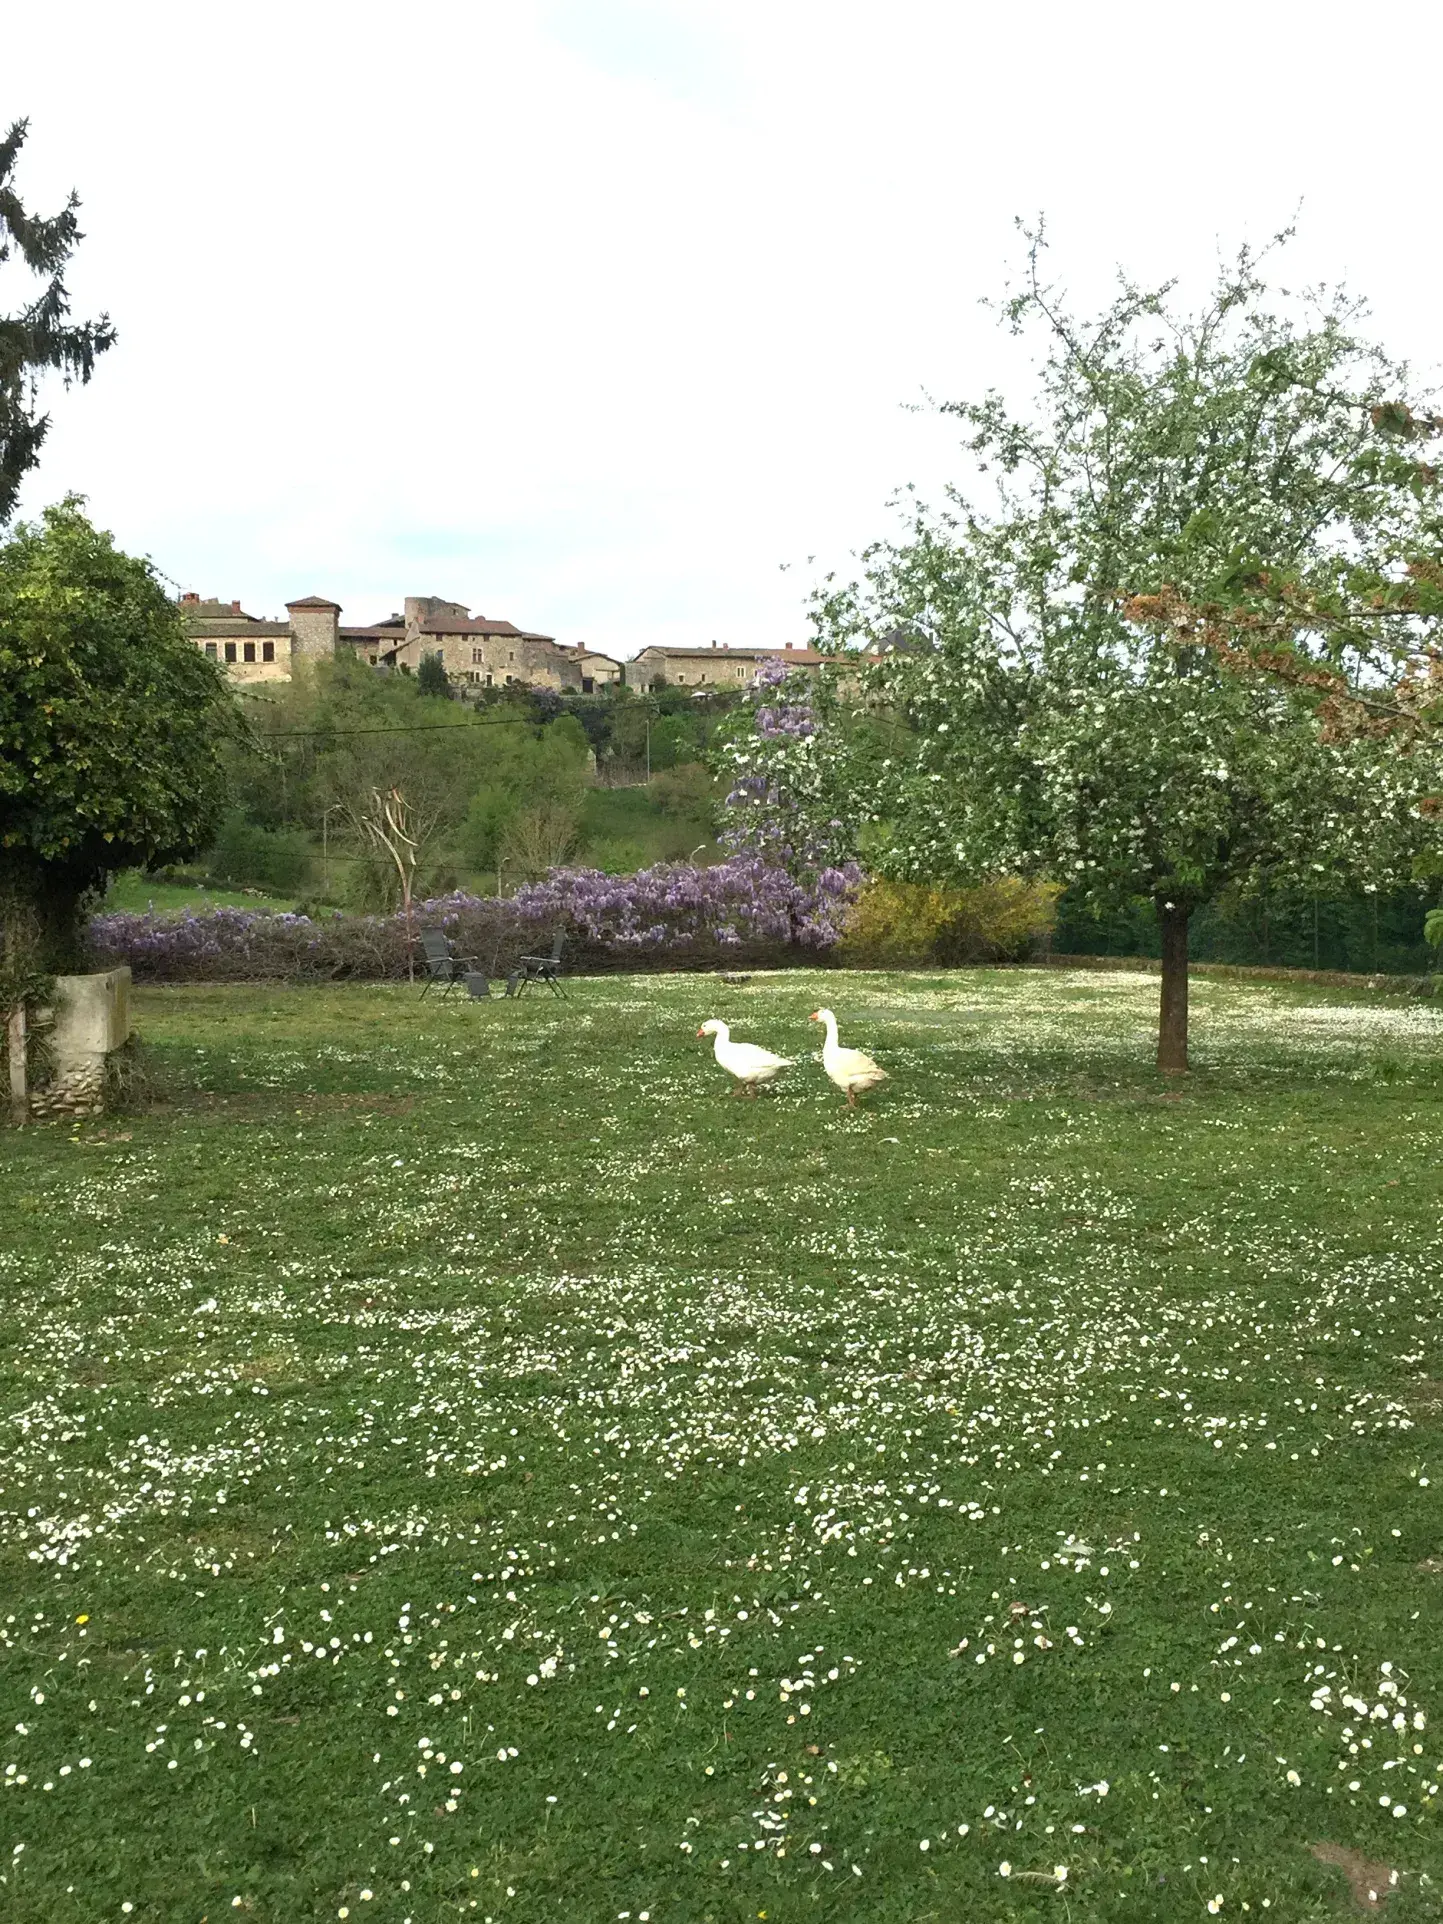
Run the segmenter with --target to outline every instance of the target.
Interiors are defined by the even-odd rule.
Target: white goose
[[[697,1030],[698,1038],[709,1035],[714,1037],[714,1055],[718,1064],[735,1078],[740,1091],[755,1096],[760,1086],[773,1080],[780,1070],[792,1065],[793,1059],[783,1058],[752,1044],[731,1042],[728,1024],[717,1019],[710,1019]]]
[[[877,1086],[888,1079],[887,1073],[867,1054],[859,1050],[841,1047],[838,1041],[836,1017],[831,1010],[824,1008],[813,1013],[810,1019],[825,1024],[826,1034],[822,1055],[824,1070],[833,1083],[846,1094],[848,1107],[855,1107],[858,1094]]]

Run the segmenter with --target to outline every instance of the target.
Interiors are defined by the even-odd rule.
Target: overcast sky
[[[255,0],[242,7],[76,0],[7,19],[0,118],[32,121],[19,184],[42,212],[76,186],[86,235],[70,276],[78,313],[109,309],[121,336],[87,390],[54,394],[52,436],[22,508],[82,491],[95,516],[178,584],[272,616],[288,598],[323,592],[364,622],[423,592],[622,655],[648,644],[803,640],[807,585],[892,525],[887,500],[905,482],[932,493],[954,463],[955,431],[916,405],[1016,378],[1010,354],[981,303],[1017,265],[1013,217],[1047,213],[1054,270],[1084,303],[1105,298],[1114,267],[1202,286],[1219,254],[1302,216],[1288,279],[1344,279],[1370,298],[1381,338],[1424,370],[1439,363],[1438,166],[1429,95],[1443,37],[1437,5],[1215,0],[1212,5],[936,0],[415,0],[407,7]],[[16,306],[23,276],[0,275],[0,309]]]

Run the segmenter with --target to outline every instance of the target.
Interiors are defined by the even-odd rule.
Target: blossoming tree
[[[815,612],[823,635],[838,645],[890,634],[893,645],[873,683],[907,725],[892,755],[843,783],[856,814],[889,826],[885,865],[903,879],[973,881],[994,872],[1052,876],[1098,908],[1145,895],[1156,907],[1163,960],[1157,1063],[1167,1073],[1187,1069],[1187,934],[1192,913],[1226,885],[1244,891],[1285,883],[1383,886],[1403,879],[1430,832],[1416,801],[1431,778],[1394,740],[1328,731],[1302,691],[1279,679],[1234,673],[1214,648],[1148,612],[1164,591],[1192,602],[1234,600],[1270,565],[1301,570],[1335,556],[1396,548],[1429,512],[1433,484],[1396,432],[1404,374],[1359,337],[1357,309],[1334,297],[1304,313],[1275,312],[1255,259],[1243,253],[1198,314],[1179,313],[1170,289],[1148,293],[1129,286],[1091,323],[1075,320],[1040,275],[1041,236],[1032,237],[1025,284],[1003,311],[1013,331],[1042,334],[1035,407],[1018,414],[996,395],[947,409],[965,424],[977,485],[951,491],[942,513],[919,512],[904,539],[869,550],[862,583],[820,591]]]

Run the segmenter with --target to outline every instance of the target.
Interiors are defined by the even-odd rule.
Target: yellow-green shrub
[[[865,966],[907,966],[940,963],[947,965],[1022,958],[1053,929],[1059,886],[1002,877],[969,889],[952,889],[873,878],[864,886],[850,912],[838,953],[841,959]]]

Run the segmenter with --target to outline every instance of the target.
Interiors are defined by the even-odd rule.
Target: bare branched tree
[[[411,829],[410,808],[400,790],[393,787],[388,793],[373,789],[367,806],[352,818],[359,835],[380,856],[389,860],[396,869],[406,923],[408,980],[414,982],[414,933],[412,917],[413,886],[419,843]]]

